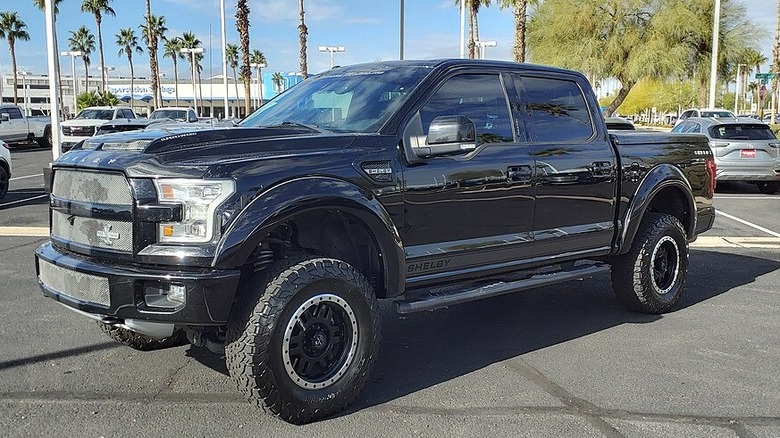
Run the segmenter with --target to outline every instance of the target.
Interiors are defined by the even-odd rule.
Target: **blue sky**
[[[347,52],[335,54],[335,63],[342,65],[379,60],[397,59],[399,55],[399,1],[315,0],[306,0],[306,20],[309,28],[308,49],[309,73],[315,73],[329,68],[329,54],[317,52],[318,45],[343,45]],[[289,72],[298,70],[298,2],[294,0],[250,0],[251,46],[262,51],[268,60],[268,72]],[[458,57],[459,11],[453,0],[406,0],[406,22],[405,59],[423,58]],[[215,75],[221,71],[219,8],[220,0],[152,0],[152,13],[166,17],[169,37],[188,31],[195,32],[208,51],[203,62],[205,77],[212,68]],[[32,5],[32,0],[0,0],[0,11],[15,10],[27,24],[31,41],[17,43],[17,62],[19,67],[36,74],[45,74],[45,36],[43,13]],[[104,17],[102,24],[106,65],[115,67],[121,75],[130,75],[126,58],[117,54],[115,35],[121,27],[133,27],[140,36],[139,27],[146,9],[144,0],[114,0],[112,4],[117,17]],[[511,59],[511,47],[513,43],[513,16],[511,11],[492,6],[481,11],[479,18],[480,39],[497,40],[498,47],[487,49],[486,57],[496,59]],[[80,11],[81,0],[63,0],[57,24],[61,50],[65,49],[69,31],[85,25],[97,35],[94,17]],[[764,55],[771,58],[771,37],[774,33],[774,2],[770,0],[744,0],[750,18],[767,31],[767,37],[761,46]],[[238,43],[238,34],[235,29],[235,0],[227,0],[227,38],[229,43]],[[4,73],[10,73],[10,57],[6,43],[0,41],[0,63]],[[134,56],[137,76],[148,76],[148,55]],[[169,58],[161,60],[161,72],[170,77],[174,71]],[[92,57],[91,74],[97,71],[99,56],[96,52]],[[187,62],[179,65],[180,75],[187,75]],[[213,50],[209,52],[209,24]]]

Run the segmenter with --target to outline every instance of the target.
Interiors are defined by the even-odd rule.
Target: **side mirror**
[[[0,122],[5,122],[10,120],[10,115],[7,113],[0,113]]]
[[[457,153],[464,153],[476,149],[475,130],[475,125],[469,118],[461,115],[453,115],[449,116],[438,116],[431,122],[426,139],[425,146],[416,149],[417,155],[432,156],[443,155]]]

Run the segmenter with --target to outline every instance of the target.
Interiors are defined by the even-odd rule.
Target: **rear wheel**
[[[37,139],[36,140],[38,144],[42,147],[51,147],[52,143],[52,135],[51,128],[46,126],[43,136]]]
[[[759,190],[762,194],[769,194],[767,195],[775,194],[780,188],[780,181],[761,181],[756,183]]]
[[[266,268],[263,273],[246,285],[229,321],[225,349],[226,360],[230,375],[247,398],[288,422],[299,424],[311,422],[339,412],[354,400],[366,382],[378,350],[380,330],[377,302],[371,286],[363,275],[350,265],[339,260],[309,256],[300,256],[281,261]]]
[[[617,257],[612,263],[612,280],[613,288],[620,302],[630,310],[646,313],[657,314],[669,311],[682,296],[687,276],[689,254],[685,231],[676,217],[667,214],[649,213],[644,217],[630,250],[627,254]]]
[[[111,326],[99,321],[97,323],[103,332],[116,341],[137,350],[144,351],[149,351],[162,349],[185,345],[189,342],[183,330],[175,330],[170,337],[158,339],[129,330],[124,328]]]

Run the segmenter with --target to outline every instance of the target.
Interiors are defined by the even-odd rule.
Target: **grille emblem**
[[[75,220],[76,216],[74,215],[72,215],[68,217],[67,220],[70,224],[72,227],[75,223]]]
[[[96,234],[101,240],[104,243],[109,246],[112,246],[114,241],[115,240],[120,238],[120,234],[112,231],[112,226],[108,224],[105,224],[102,230],[97,230]]]

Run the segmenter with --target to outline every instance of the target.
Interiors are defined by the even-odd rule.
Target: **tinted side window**
[[[424,134],[428,135],[428,129],[433,119],[438,116],[449,115],[462,115],[467,117],[475,124],[476,136],[478,143],[514,142],[513,126],[503,85],[498,74],[476,74],[455,76],[447,80],[435,93],[420,111]]]
[[[527,128],[531,142],[561,142],[584,141],[589,139],[594,135],[594,130],[587,104],[580,88],[575,82],[566,80],[531,77],[521,77],[515,76],[516,85],[519,90],[525,89],[525,100],[524,105],[527,116]]]
[[[134,115],[131,110],[124,110],[124,117],[130,119],[134,118]]]
[[[11,119],[19,119],[23,118],[22,112],[17,108],[8,108],[8,112],[10,120]]]

